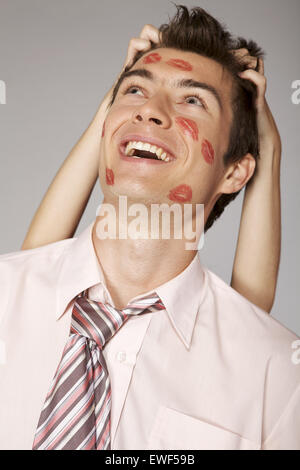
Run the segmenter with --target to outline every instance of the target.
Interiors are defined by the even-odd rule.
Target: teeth
[[[135,146],[136,149],[143,150],[144,148],[144,144],[141,142],[134,142]]]
[[[167,154],[163,149],[149,143],[147,143],[139,141],[132,141],[128,142],[125,150],[125,154],[131,156],[133,156],[134,151],[137,150],[142,150],[149,151],[155,154],[158,158],[167,162],[170,161],[170,157]]]

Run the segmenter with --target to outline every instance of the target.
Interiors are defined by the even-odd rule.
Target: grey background
[[[175,8],[169,0],[0,0],[0,79],[5,81],[7,88],[7,103],[0,106],[0,207],[1,213],[0,254],[19,250],[31,220],[46,190],[59,167],[92,118],[101,100],[115,79],[125,59],[130,38],[138,36],[144,24],[149,23],[158,27],[175,14]],[[282,207],[282,251],[277,293],[272,315],[290,329],[300,335],[299,288],[299,243],[300,237],[299,208],[300,201],[299,180],[300,157],[299,150],[299,131],[300,105],[291,104],[292,82],[300,78],[299,46],[300,42],[300,0],[210,0],[194,1],[186,0],[181,2],[187,6],[201,6],[228,26],[233,33],[253,39],[266,50],[265,71],[268,80],[267,98],[281,134],[283,146],[281,177]],[[207,234],[201,255],[203,264],[229,283],[230,281],[243,197],[243,192],[226,210],[222,217]],[[102,197],[98,183],[77,232],[79,234],[95,217],[95,211]]]

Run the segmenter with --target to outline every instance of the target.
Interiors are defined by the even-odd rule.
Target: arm
[[[105,97],[91,123],[74,147],[62,165],[48,189],[40,205],[37,210],[31,223],[21,249],[29,249],[37,247],[73,236],[79,223],[98,176],[99,156],[102,128],[106,116],[108,103],[110,102],[115,83]],[[131,38],[129,45],[126,59],[121,72],[131,62],[137,51],[145,51],[150,48],[151,42],[158,43],[160,32],[153,26],[148,24],[143,27],[139,38]]]
[[[281,152],[281,140],[274,120],[265,98],[266,81],[263,72],[263,63],[261,58],[259,72],[248,70],[241,73],[241,77],[252,80],[257,86],[258,95],[256,104],[257,108],[260,154],[255,175],[248,183],[245,190],[238,240],[235,256],[231,282],[231,286],[242,295],[264,310],[270,312],[274,301],[280,260],[281,238],[280,172]]]
[[[41,203],[34,216],[22,246],[23,250],[37,247],[73,236],[75,232],[87,203],[98,176],[98,165],[101,131],[105,116],[105,112],[103,106],[101,105],[93,120],[72,150],[62,165],[48,189]]]

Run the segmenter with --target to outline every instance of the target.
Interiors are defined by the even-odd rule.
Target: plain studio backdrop
[[[102,99],[118,75],[125,59],[130,38],[139,36],[143,25],[149,23],[157,27],[175,14],[175,6],[168,0],[0,0],[0,80],[6,84],[6,104],[0,104],[0,191],[1,225],[0,254],[19,251],[33,216],[54,175],[73,146],[90,122]],[[223,23],[235,34],[254,40],[266,51],[265,72],[267,79],[267,99],[281,135],[283,148],[281,174],[282,218],[282,250],[276,298],[271,314],[288,328],[300,335],[299,282],[300,252],[299,248],[300,232],[299,214],[300,198],[299,182],[300,106],[292,103],[292,83],[300,78],[299,46],[300,42],[300,0],[211,0],[193,1],[187,0],[181,3],[189,7],[201,6]],[[204,247],[200,252],[202,263],[230,284],[244,191],[225,210],[222,216],[207,233]],[[102,196],[98,182],[76,234],[80,233],[94,218]]]

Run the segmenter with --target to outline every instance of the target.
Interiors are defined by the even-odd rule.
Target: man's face
[[[114,102],[107,115],[101,146],[99,175],[105,202],[113,201],[117,195],[125,195],[133,201],[148,203],[158,203],[189,202],[205,204],[206,210],[213,207],[215,201],[221,193],[220,186],[224,173],[223,156],[228,147],[230,130],[232,122],[231,96],[232,78],[217,62],[194,53],[168,48],[159,48],[142,56],[130,70],[120,86]],[[127,141],[135,142],[144,141],[152,145],[156,143],[156,149],[149,147],[153,152],[160,147],[166,154],[167,161],[129,156],[138,145],[134,144],[130,152],[127,146]],[[187,85],[194,81],[201,82],[203,86],[175,86],[179,82],[185,80]],[[133,153],[145,156],[143,147]],[[145,71],[144,76],[136,75],[141,68]],[[124,156],[127,148],[128,155]]]

